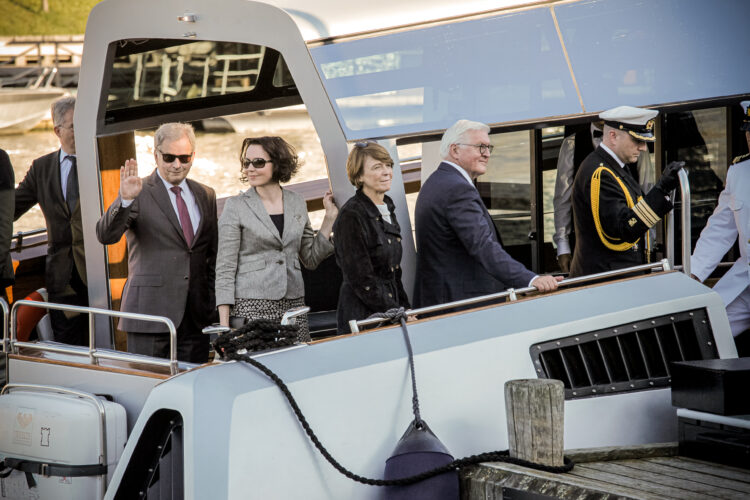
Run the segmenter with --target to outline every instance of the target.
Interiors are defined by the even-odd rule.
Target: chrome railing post
[[[89,312],[88,315],[89,337],[89,356],[91,364],[96,364],[97,362],[95,355],[96,348],[95,343],[95,317],[93,313]]]
[[[0,309],[2,309],[3,319],[2,327],[3,337],[3,341],[2,348],[4,352],[8,352],[9,348],[8,337],[9,313],[9,307],[6,301],[2,298],[0,298]]]
[[[680,183],[682,202],[681,218],[682,224],[682,260],[683,272],[690,277],[691,274],[690,266],[691,248],[691,208],[690,189],[688,175],[683,167],[678,172]]]

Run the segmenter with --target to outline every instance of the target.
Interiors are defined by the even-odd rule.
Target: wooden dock
[[[750,470],[743,469],[677,456],[677,443],[670,444],[577,450],[570,450],[565,454],[577,464],[571,472],[564,474],[554,474],[505,463],[487,463],[462,470],[461,479],[462,500],[490,500],[513,499],[519,500],[570,499],[671,499],[677,500],[708,499],[750,499]]]

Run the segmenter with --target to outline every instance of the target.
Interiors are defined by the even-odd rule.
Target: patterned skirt
[[[305,306],[304,298],[272,300],[268,299],[249,299],[237,298],[230,312],[231,316],[241,316],[251,320],[256,319],[266,319],[274,321],[280,321],[284,313],[291,309],[296,307]],[[307,342],[311,341],[308,323],[307,314],[296,317],[296,323],[299,327],[298,334],[298,340],[301,342]]]

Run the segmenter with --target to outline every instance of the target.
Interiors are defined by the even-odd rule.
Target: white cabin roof
[[[377,2],[358,2],[335,0],[262,0],[263,2],[283,9],[295,20],[305,41],[310,41],[408,25],[435,21],[448,18],[457,17],[540,3],[539,0],[464,0],[460,1],[450,0],[381,0]]]

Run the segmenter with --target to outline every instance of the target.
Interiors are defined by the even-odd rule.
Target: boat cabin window
[[[105,130],[109,132],[117,131],[124,123],[158,118],[173,113],[210,111],[222,106],[227,106],[226,113],[276,108],[301,103],[299,95],[290,73],[281,55],[271,48],[246,43],[210,41],[158,40],[122,40],[111,45],[109,51],[110,68],[104,84],[106,104],[104,119]]]
[[[531,151],[530,147],[532,136],[528,130],[512,132],[491,134],[490,139],[495,148],[490,158],[486,173],[477,179],[477,188],[502,238],[504,248],[515,258],[528,267],[532,266],[531,259],[529,233],[531,229],[531,172],[529,166],[531,162]]]
[[[348,139],[403,135],[420,131],[445,129],[461,117],[492,123],[580,112],[580,106],[549,9],[537,9],[509,15],[459,22],[405,32],[320,46],[310,50]]]

